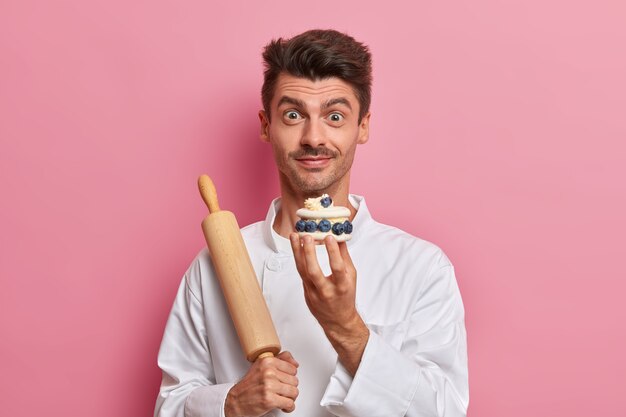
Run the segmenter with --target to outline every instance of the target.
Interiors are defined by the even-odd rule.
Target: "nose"
[[[300,143],[303,147],[307,145],[314,148],[325,144],[326,142],[323,126],[321,121],[310,118],[305,121]]]

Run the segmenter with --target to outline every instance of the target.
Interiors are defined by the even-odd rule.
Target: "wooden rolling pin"
[[[209,209],[210,214],[202,221],[202,227],[207,244],[227,305],[244,353],[248,361],[253,362],[260,357],[277,355],[281,349],[277,334],[241,234],[239,226],[233,213],[228,211],[220,210],[214,185],[211,179],[206,175],[201,175],[198,180],[198,184],[201,196]]]

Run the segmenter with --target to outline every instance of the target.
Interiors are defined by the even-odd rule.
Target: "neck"
[[[273,229],[281,236],[288,238],[290,234],[294,232],[294,225],[299,218],[296,214],[296,210],[303,207],[305,198],[318,197],[324,194],[328,194],[332,199],[335,206],[343,206],[349,208],[351,212],[350,219],[351,221],[356,213],[356,209],[351,205],[348,198],[349,192],[349,177],[326,189],[313,192],[306,192],[294,189],[288,181],[280,174],[281,196],[281,204],[273,225]]]

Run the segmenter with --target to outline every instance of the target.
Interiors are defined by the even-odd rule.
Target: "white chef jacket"
[[[305,303],[301,279],[297,272],[289,240],[277,234],[272,227],[281,199],[273,200],[265,220],[243,228],[242,233],[283,349],[291,352],[298,363],[299,394],[294,412],[289,414],[276,410],[267,415],[301,417],[345,416],[372,417],[465,416],[469,399],[464,310],[453,267],[439,247],[394,228],[377,222],[370,216],[363,196],[349,195],[349,201],[357,210],[352,238],[348,243],[349,252],[357,271],[356,307],[371,332],[359,366],[353,378],[338,361],[336,353]],[[229,389],[244,376],[250,366],[242,351],[206,248],[194,260],[183,278],[166,326],[158,358],[163,377],[154,416],[167,417],[224,417],[224,402]],[[324,244],[316,247],[320,267],[328,276],[330,269]]]

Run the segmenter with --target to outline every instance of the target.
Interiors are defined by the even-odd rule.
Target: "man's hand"
[[[324,241],[329,257],[329,262],[332,274],[326,278],[323,273],[317,260],[314,240],[309,236],[305,236],[301,239],[296,233],[291,233],[290,238],[297,269],[303,281],[305,300],[311,312],[316,318],[324,330],[329,340],[338,354],[339,360],[352,375],[356,373],[369,336],[369,331],[357,311],[355,306],[356,288],[356,270],[348,252],[346,242],[337,243],[335,239],[331,236],[326,237]]]
[[[295,408],[295,401],[298,395],[298,380],[296,375],[298,364],[289,352],[284,351],[275,357],[268,357],[256,360],[242,380],[235,384],[228,393],[225,403],[225,417],[255,417],[260,416],[274,409],[280,409],[285,412],[292,412]]]

